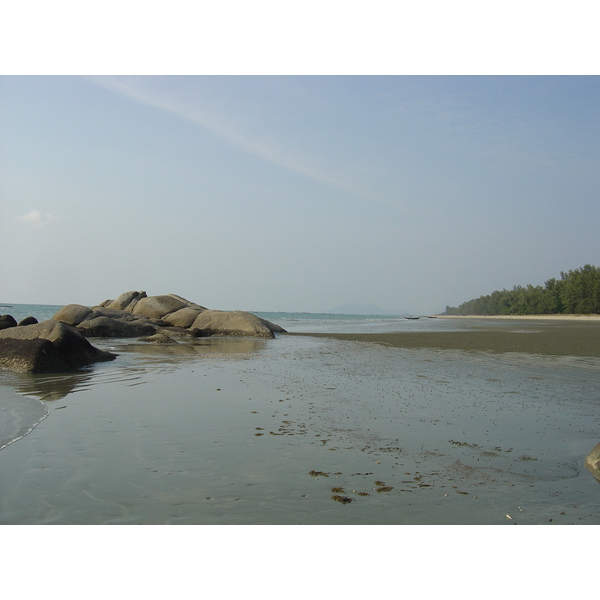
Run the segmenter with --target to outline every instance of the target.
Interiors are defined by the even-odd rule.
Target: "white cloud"
[[[32,209],[25,215],[17,216],[17,221],[27,223],[35,227],[42,227],[47,225],[57,220],[54,216],[47,214],[42,214],[38,209]]]

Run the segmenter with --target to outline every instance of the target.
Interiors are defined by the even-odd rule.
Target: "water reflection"
[[[174,344],[160,344],[128,340],[106,340],[94,345],[119,355],[115,361],[95,364],[75,372],[55,374],[10,374],[11,384],[17,393],[47,402],[58,400],[70,394],[88,389],[93,385],[104,383],[117,383],[129,386],[148,381],[151,374],[176,369],[195,361],[209,356],[229,356],[256,353],[264,349],[269,340],[250,338],[231,338],[215,337]]]
[[[196,339],[191,342],[180,342],[172,344],[159,344],[150,342],[130,341],[114,344],[110,346],[116,352],[134,352],[142,354],[165,357],[177,355],[220,354],[243,354],[259,352],[264,349],[268,340],[252,338],[238,338],[212,337]]]

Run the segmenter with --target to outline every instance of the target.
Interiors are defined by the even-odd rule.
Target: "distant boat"
[[[433,319],[438,317],[436,316],[427,316],[427,318],[432,318]]]
[[[406,316],[403,318],[410,320],[417,320],[421,317],[417,316],[409,317],[410,316]]]

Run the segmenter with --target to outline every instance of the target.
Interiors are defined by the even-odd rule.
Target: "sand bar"
[[[431,331],[380,333],[315,333],[311,336],[363,342],[369,342],[402,348],[429,348],[495,352],[499,353],[512,352],[546,355],[600,357],[600,317],[596,315],[591,317],[565,316],[550,317],[442,317],[468,321],[470,329],[463,331]],[[515,325],[509,328],[507,321]]]

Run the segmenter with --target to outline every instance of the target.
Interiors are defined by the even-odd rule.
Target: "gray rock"
[[[190,308],[194,308],[198,309],[202,311],[207,310],[207,308],[190,301],[182,297],[175,294],[168,294],[168,297],[169,296],[180,301]]]
[[[107,307],[96,306],[91,308],[92,312],[87,318],[92,319],[96,318],[100,316],[104,316],[125,321],[131,321],[139,319],[144,317],[134,316],[130,311],[116,309]]]
[[[177,344],[178,342],[172,338],[168,336],[163,333],[158,333],[153,335],[145,337],[140,338],[139,341],[148,342],[159,344]]]
[[[1,330],[18,326],[17,325],[17,321],[10,315],[6,314],[1,316],[0,317],[0,330]]]
[[[133,310],[134,314],[156,319],[162,319],[167,315],[186,307],[185,303],[178,299],[168,295],[160,295],[143,298],[138,301]]]
[[[53,320],[60,321],[69,325],[76,326],[92,314],[92,310],[88,307],[78,304],[70,304],[59,309],[52,318]]]
[[[586,468],[590,471],[595,478],[600,482],[600,443],[598,443],[592,450],[586,458],[585,463]]]
[[[106,300],[99,305],[90,308],[79,305],[68,305],[59,310],[53,318],[77,327],[86,337],[134,337],[154,335],[161,328],[181,332],[186,331],[188,335],[201,336],[220,335],[251,336],[273,338],[275,333],[285,333],[285,329],[264,319],[243,311],[217,311],[208,309],[174,294],[147,297],[146,292],[131,291],[121,294],[116,300]]]
[[[108,337],[123,338],[136,337],[155,334],[157,331],[157,326],[151,323],[146,319],[131,319],[117,318],[101,315],[93,318],[82,321],[77,328],[81,333],[87,337]]]
[[[115,300],[109,301],[105,304],[106,307],[119,310],[127,310],[131,313],[139,300],[147,297],[146,292],[130,291],[131,292],[126,292],[117,297]]]
[[[278,333],[287,333],[287,331],[283,328],[267,320],[260,317],[256,317],[272,331]]]
[[[18,322],[18,326],[24,326],[38,323],[38,321],[35,317],[31,316],[29,316],[25,318]]]
[[[12,328],[0,331],[0,366],[17,372],[32,373],[46,373],[71,371],[96,362],[112,360],[116,357],[114,354],[97,349],[86,339],[72,327],[62,322],[53,320],[48,320],[41,323]]]
[[[254,315],[243,311],[228,311],[206,310],[198,315],[191,327],[193,329],[199,329],[213,335],[253,336],[258,337],[271,338],[275,337],[272,329],[267,322]],[[281,327],[277,330],[284,331]]]
[[[138,337],[142,335],[153,335],[159,327],[167,327],[168,323],[158,320],[152,320],[139,315],[135,315],[128,311],[99,305],[91,308],[80,305],[68,305],[60,309],[52,319],[75,326],[87,337]]]
[[[187,328],[191,327],[197,317],[203,310],[199,308],[188,307],[184,307],[164,317],[164,321],[170,325],[183,328]]]

